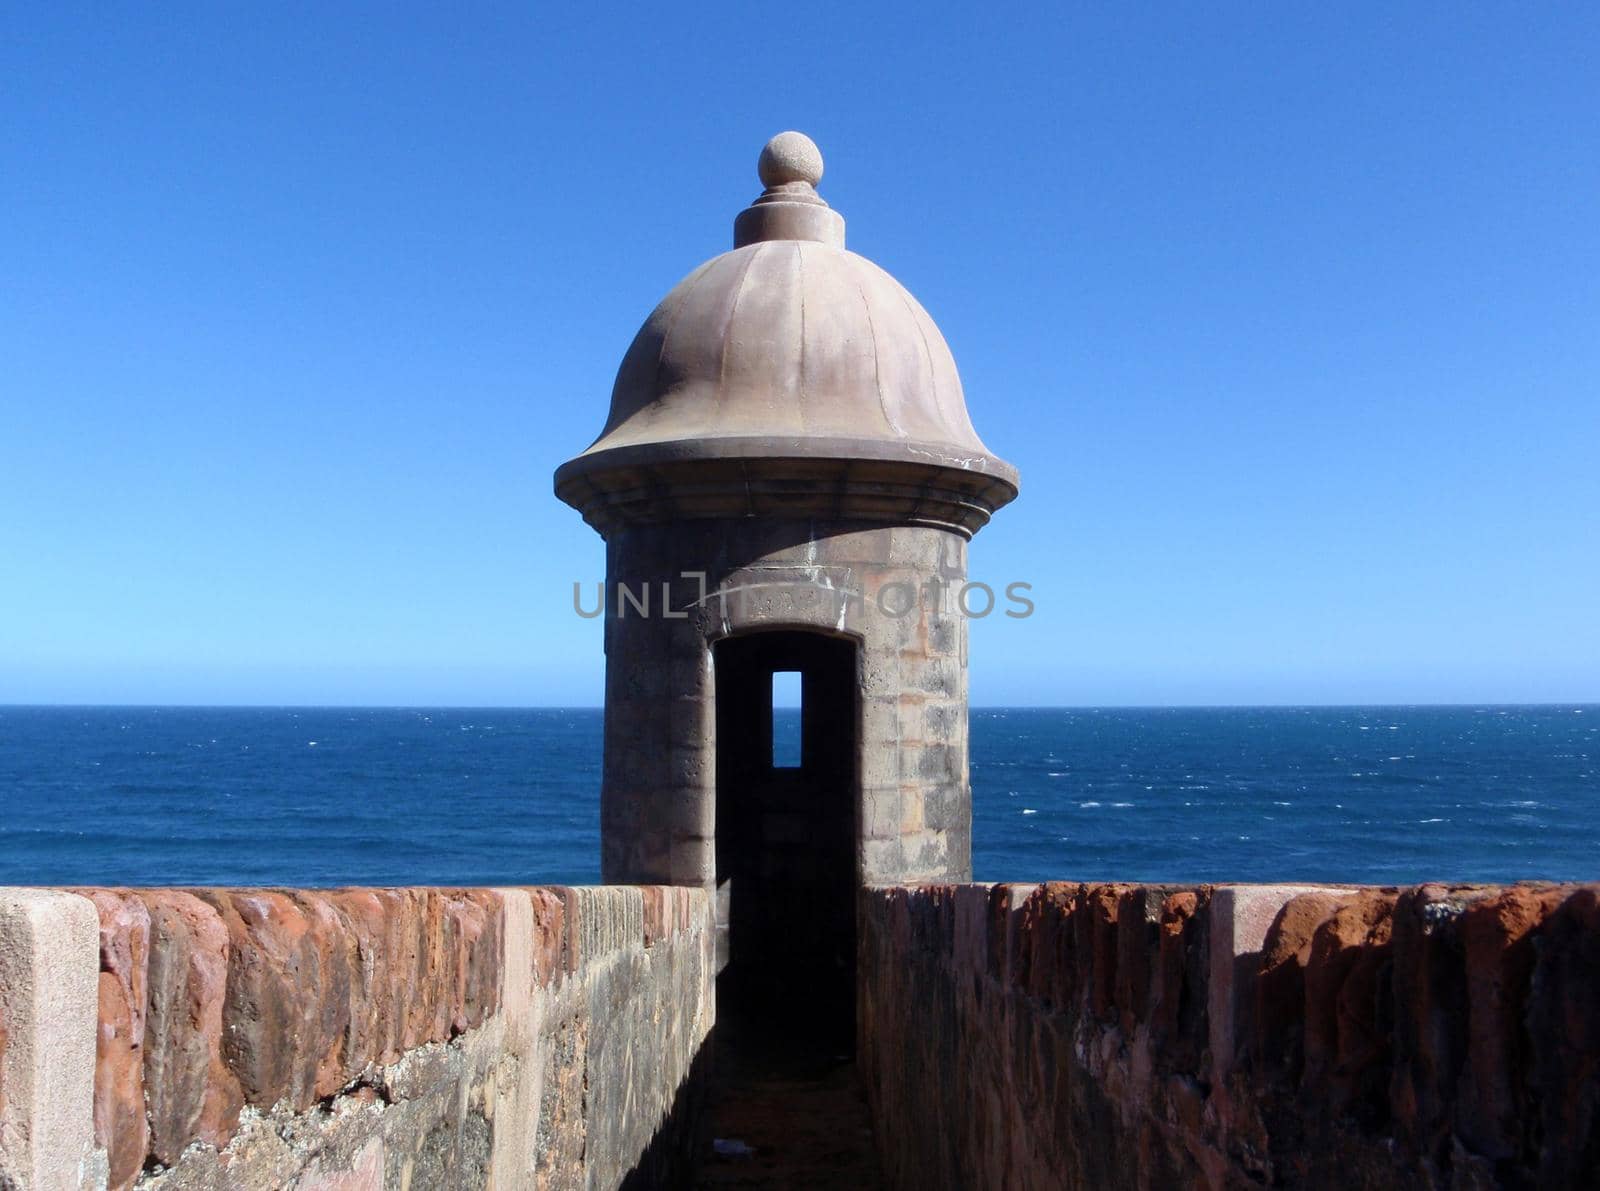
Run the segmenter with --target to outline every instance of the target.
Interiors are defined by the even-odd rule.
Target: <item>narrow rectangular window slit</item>
[[[800,768],[802,764],[802,677],[799,671],[777,671],[772,674],[771,695],[771,728],[772,750],[771,764],[773,768]]]

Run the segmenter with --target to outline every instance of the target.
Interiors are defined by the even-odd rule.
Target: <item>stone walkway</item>
[[[873,1191],[883,1188],[865,1102],[851,1061],[815,1051],[754,1054],[729,1042],[719,1046],[708,1106],[710,1133],[694,1184],[698,1188],[807,1188]],[[733,1143],[743,1143],[752,1153],[735,1155]]]

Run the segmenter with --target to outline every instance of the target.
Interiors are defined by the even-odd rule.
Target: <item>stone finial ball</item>
[[[817,145],[805,134],[794,131],[784,131],[771,138],[762,151],[758,163],[758,174],[763,185],[769,188],[792,182],[804,182],[814,186],[819,182],[824,170],[823,160]]]

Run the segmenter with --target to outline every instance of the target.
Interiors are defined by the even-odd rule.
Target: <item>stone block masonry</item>
[[[1164,886],[1052,883],[870,887],[859,897],[858,1062],[887,1181],[900,1188],[1588,1188],[1600,1182],[1600,886]],[[698,888],[0,890],[0,1190],[96,1188],[429,1191],[442,1188],[597,1188],[682,1185],[692,1162],[714,1012],[714,927],[707,893]]]
[[[613,614],[606,619],[607,728],[602,806],[602,872],[606,881],[711,885],[716,876],[715,777],[728,758],[719,748],[714,712],[717,685],[711,650],[718,640],[773,631],[798,630],[857,641],[862,658],[851,682],[859,699],[859,749],[859,823],[854,830],[858,869],[871,882],[947,881],[970,878],[970,809],[966,710],[968,625],[950,594],[966,577],[967,543],[960,535],[929,528],[751,518],[630,528],[608,541],[608,590],[671,591],[669,602],[681,616]],[[902,616],[883,613],[877,599],[886,586],[908,593],[915,605]],[[942,603],[921,596],[931,578],[941,584]]]
[[[887,1176],[902,1188],[1591,1188],[1600,1179],[1600,886],[1425,886],[1403,889],[1261,886],[1173,887],[1047,883],[869,888],[860,899],[859,1058]]]
[[[96,913],[86,900],[45,890],[6,890],[0,897],[0,1188],[64,1188],[103,1182],[104,1158],[95,1152],[91,1121],[96,1061]]]
[[[648,887],[516,889],[188,890],[0,891],[0,1188],[324,1188],[329,1189],[578,1188],[669,1183],[692,1157],[692,1123],[705,1066],[702,1050],[714,1015],[712,935],[706,894],[699,889]]]

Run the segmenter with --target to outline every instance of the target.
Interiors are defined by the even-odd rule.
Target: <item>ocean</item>
[[[979,880],[1304,881],[1398,884],[1426,881],[1595,880],[1600,874],[1600,705],[1526,706],[1167,709],[974,709],[971,714],[974,877]],[[590,883],[598,880],[598,806],[602,713],[595,709],[0,708],[0,884],[212,884],[329,885]]]

